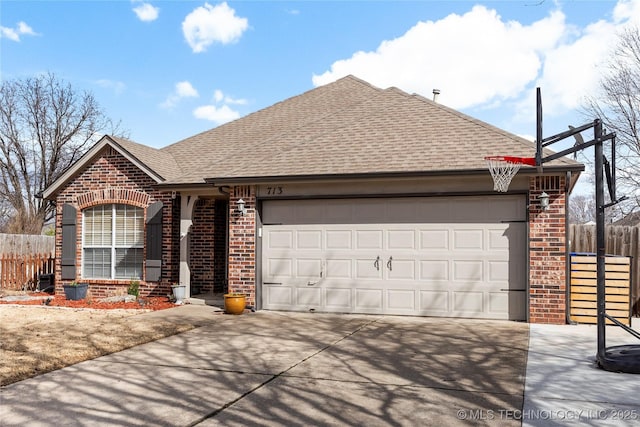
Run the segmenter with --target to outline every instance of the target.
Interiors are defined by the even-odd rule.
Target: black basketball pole
[[[536,132],[537,136],[536,147],[536,164],[539,168],[545,163],[590,147],[594,146],[596,211],[596,258],[597,300],[596,304],[597,314],[597,347],[596,362],[599,367],[609,371],[640,374],[640,345],[632,344],[606,347],[606,322],[608,321],[624,330],[636,338],[640,340],[640,332],[620,322],[606,313],[606,251],[605,228],[605,209],[626,199],[626,195],[617,199],[615,181],[615,133],[604,134],[602,123],[600,118],[577,128],[572,127],[567,131],[542,139],[542,106],[540,88],[537,88],[536,113]],[[572,147],[543,157],[542,149],[548,146],[584,131],[593,127],[594,131],[594,139],[586,142],[576,136],[576,144]],[[612,160],[610,165],[604,155],[604,141],[611,140]],[[606,177],[611,201],[607,204],[604,197],[605,163],[607,167]]]
[[[606,311],[605,296],[605,270],[606,266],[605,261],[606,250],[605,231],[604,183],[603,168],[603,157],[602,124],[600,120],[596,119],[594,123],[595,157],[595,186],[596,208],[596,234],[597,278],[597,362],[602,365],[606,358],[606,330],[605,326],[606,320],[605,315]]]

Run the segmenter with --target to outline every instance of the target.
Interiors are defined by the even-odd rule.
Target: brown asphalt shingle
[[[168,183],[200,183],[207,179],[221,179],[346,174],[437,172],[472,170],[487,170],[483,157],[491,155],[534,157],[536,144],[420,96],[408,94],[396,88],[380,89],[349,75],[337,81],[286,100],[237,120],[166,147],[160,151],[171,155],[186,173],[167,179]],[[566,158],[550,162],[547,166],[575,167],[581,164]]]

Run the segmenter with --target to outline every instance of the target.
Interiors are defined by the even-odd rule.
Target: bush
[[[137,298],[139,295],[139,281],[137,280],[131,280],[127,292],[129,295],[133,295]]]

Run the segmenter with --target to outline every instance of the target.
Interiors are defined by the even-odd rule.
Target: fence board
[[[605,252],[610,255],[615,255],[631,257],[631,294],[632,314],[635,316],[640,316],[640,226],[612,226],[610,225],[605,227],[605,237],[606,245]],[[596,253],[596,234],[594,225],[587,225],[571,224],[569,232],[570,246],[570,252],[583,252]]]
[[[23,255],[30,254],[34,254],[49,253],[53,255],[55,250],[55,237],[51,236],[19,234],[8,234],[0,233],[0,254],[19,254]]]
[[[49,253],[43,254],[0,254],[0,288],[8,290],[35,290],[39,276],[43,274],[54,274],[54,257]]]
[[[571,320],[579,323],[593,323],[593,319],[597,319],[597,273],[593,266],[597,264],[597,256],[571,255],[571,269],[570,274],[571,280],[569,308]],[[607,257],[605,261],[605,275],[607,279],[605,283],[605,308],[608,315],[625,324],[630,325],[630,257]],[[609,272],[612,266],[616,268],[616,272]],[[622,266],[626,271],[620,271]]]

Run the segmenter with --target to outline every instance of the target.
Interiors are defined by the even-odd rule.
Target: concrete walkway
[[[261,312],[235,316],[224,315],[207,306],[190,305],[140,315],[197,324],[197,329],[33,378],[0,389],[0,426],[113,426],[152,425],[180,426],[249,425],[370,425],[374,426],[459,425],[557,426],[562,425],[640,425],[640,376],[605,372],[594,367],[595,327],[534,325],[512,322],[407,317]],[[635,339],[616,328],[608,328],[608,345],[633,343]]]
[[[562,426],[566,425],[623,426],[640,426],[640,375],[608,372],[598,368],[595,363],[595,357],[597,350],[597,331],[595,325],[543,325],[531,324],[530,329],[530,341],[527,368],[524,405],[521,417],[525,426]],[[638,340],[620,328],[614,327],[606,327],[606,347],[627,344],[640,344]]]

